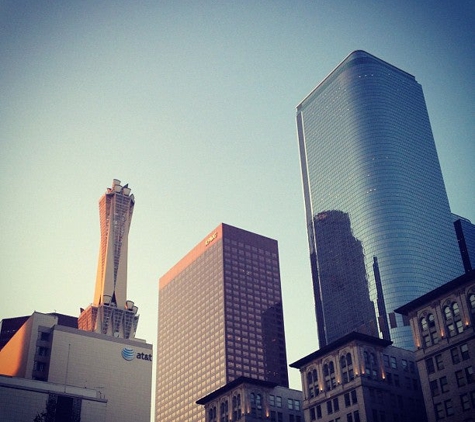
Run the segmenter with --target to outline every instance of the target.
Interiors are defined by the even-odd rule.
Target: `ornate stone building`
[[[410,318],[416,350],[415,354],[421,381],[429,421],[443,420],[449,422],[475,422],[475,333],[474,329],[475,319],[475,271],[473,270],[453,280],[397,309],[397,312]]]

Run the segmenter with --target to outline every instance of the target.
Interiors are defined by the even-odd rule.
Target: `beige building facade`
[[[300,370],[303,394],[303,409],[306,422],[426,422],[423,398],[413,352],[392,346],[390,341],[355,332],[353,332],[290,365]]]
[[[475,271],[473,270],[397,309],[397,312],[410,318],[416,350],[415,354],[419,371],[429,421],[466,422],[475,421],[475,310]]]
[[[280,386],[273,382],[244,377],[239,377],[197,401],[197,404],[205,406],[206,422],[218,422],[222,421],[257,422],[261,421],[272,422],[303,422],[302,397],[302,392],[300,391]]]

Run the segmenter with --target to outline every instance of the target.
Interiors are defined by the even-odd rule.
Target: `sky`
[[[137,336],[155,344],[157,331],[158,278],[222,222],[278,240],[288,360],[289,364],[318,349],[295,120],[295,106],[352,51],[362,49],[415,76],[423,88],[452,212],[463,216],[475,223],[475,87],[475,1],[466,1],[254,1],[0,1],[0,283],[0,319],[40,312],[58,312],[75,316],[93,300],[100,237],[98,200],[115,178],[129,184],[136,201],[129,237],[128,296],[139,308],[140,318]],[[290,369],[290,387],[301,388],[297,369]]]

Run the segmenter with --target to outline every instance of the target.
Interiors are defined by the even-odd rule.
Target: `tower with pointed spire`
[[[107,188],[99,203],[101,237],[95,290],[93,303],[87,309],[82,309],[78,322],[79,329],[90,331],[121,338],[134,338],[138,322],[137,308],[132,300],[127,300],[127,267],[128,235],[135,202],[134,196],[127,184],[122,187],[120,180],[114,179],[111,188]]]

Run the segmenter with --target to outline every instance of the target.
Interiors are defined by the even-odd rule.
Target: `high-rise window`
[[[432,397],[435,397],[439,395],[440,393],[438,382],[437,380],[432,380],[434,381],[430,381],[430,388]]]
[[[452,416],[454,413],[453,405],[452,404],[452,400],[450,399],[445,401],[444,400],[445,412],[447,416]]]
[[[445,376],[439,379],[440,384],[441,392],[444,393],[449,391],[449,387],[447,377]]]
[[[460,358],[458,348],[456,347],[451,349],[450,350],[452,359],[452,363],[455,364],[459,363],[460,362]]]
[[[461,406],[463,411],[465,411],[470,410],[471,406],[470,403],[470,399],[468,394],[464,394],[460,395]]]
[[[444,369],[444,364],[443,359],[441,354],[439,354],[434,357],[437,369],[437,370],[441,370]]]
[[[428,374],[431,374],[435,372],[435,368],[434,363],[432,358],[428,358],[425,360],[426,366],[426,367]]]
[[[470,358],[469,349],[467,344],[465,343],[460,346],[461,356],[462,356],[462,360],[466,360]]]

